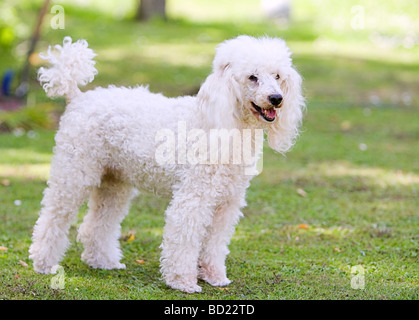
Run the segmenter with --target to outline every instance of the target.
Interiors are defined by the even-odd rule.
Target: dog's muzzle
[[[275,108],[265,109],[262,108],[255,104],[256,103],[251,102],[251,104],[255,112],[252,112],[256,115],[258,114],[262,116],[263,119],[269,122],[271,122],[275,120],[276,114],[276,110]]]

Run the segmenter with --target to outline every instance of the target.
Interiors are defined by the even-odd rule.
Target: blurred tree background
[[[166,0],[140,0],[138,6],[136,18],[141,21],[146,21],[154,17],[165,18],[166,16]]]
[[[242,34],[279,36],[286,40],[294,53],[295,62],[304,77],[307,96],[310,102],[320,100],[325,103],[392,105],[411,108],[417,104],[417,76],[419,57],[419,3],[413,0],[393,1],[353,1],[337,2],[329,0],[316,1],[300,0],[203,0],[115,1],[83,0],[75,1],[50,1],[49,8],[59,5],[63,10],[63,29],[56,27],[58,11],[48,11],[44,18],[36,53],[31,56],[31,89],[28,96],[29,104],[48,103],[35,80],[35,72],[41,62],[38,56],[38,51],[45,51],[48,45],[60,43],[65,35],[88,40],[92,48],[99,53],[98,60],[99,74],[95,86],[110,83],[129,85],[137,83],[150,83],[152,89],[171,95],[194,93],[209,71],[215,45],[223,40]],[[8,70],[14,72],[13,82],[8,86],[11,95],[19,85],[19,75],[22,71],[43,0],[1,0],[0,5],[0,70],[3,80]]]

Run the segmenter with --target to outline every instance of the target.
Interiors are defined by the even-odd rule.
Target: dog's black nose
[[[268,97],[269,100],[272,105],[277,106],[280,104],[281,104],[283,97],[282,99],[282,95],[278,94],[273,94]]]

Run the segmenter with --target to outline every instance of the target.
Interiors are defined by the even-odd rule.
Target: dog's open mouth
[[[256,103],[251,102],[253,109],[256,110],[257,114],[260,114],[266,121],[271,122],[275,120],[276,115],[276,111],[274,108],[270,109],[263,109],[255,104]]]

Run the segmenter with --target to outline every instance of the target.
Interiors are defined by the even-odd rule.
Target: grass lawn
[[[54,139],[54,130],[19,124],[19,114],[14,119],[15,130],[0,135],[0,299],[418,299],[419,161],[419,49],[399,47],[380,49],[370,40],[370,26],[358,32],[346,27],[341,30],[316,24],[310,13],[318,11],[301,0],[296,2],[296,20],[287,29],[261,20],[250,21],[253,2],[244,0],[247,10],[235,12],[232,0],[230,16],[224,17],[225,11],[216,10],[205,19],[197,8],[178,0],[179,7],[172,1],[169,8],[176,19],[139,24],[131,20],[121,10],[115,18],[111,8],[95,9],[96,0],[91,7],[77,7],[65,2],[66,30],[53,30],[46,24],[38,48],[43,51],[50,44],[60,43],[65,35],[86,39],[97,54],[99,74],[90,88],[99,85],[149,83],[150,89],[171,96],[195,93],[210,71],[215,44],[242,33],[254,35],[266,34],[285,38],[294,53],[294,62],[303,76],[308,108],[301,136],[293,150],[284,157],[266,148],[262,173],[253,180],[247,194],[247,206],[229,247],[231,252],[227,259],[228,276],[233,282],[226,288],[213,287],[200,280],[203,293],[191,295],[169,289],[160,278],[159,259],[165,208],[168,201],[143,194],[134,200],[129,214],[122,224],[121,246],[124,253],[125,270],[95,270],[80,261],[82,245],[74,240],[87,207],[82,208],[70,231],[72,243],[63,262],[65,285],[63,289],[51,289],[52,275],[40,275],[34,272],[28,254],[33,226],[37,218],[47,178]],[[63,108],[63,100],[49,101],[34,80],[29,98],[30,108],[55,108],[59,113]],[[15,54],[6,55],[0,62],[0,70],[21,65],[22,58]],[[350,271],[355,266],[363,270],[364,289],[351,288],[351,280],[362,275]],[[36,12],[31,6],[21,12],[30,22]],[[329,19],[350,15],[351,4]],[[390,26],[381,33],[400,32]],[[393,8],[387,3],[381,7],[384,13]],[[0,111],[0,122],[11,117]],[[239,17],[246,12],[250,16],[242,22]],[[419,11],[412,1],[412,15]]]

